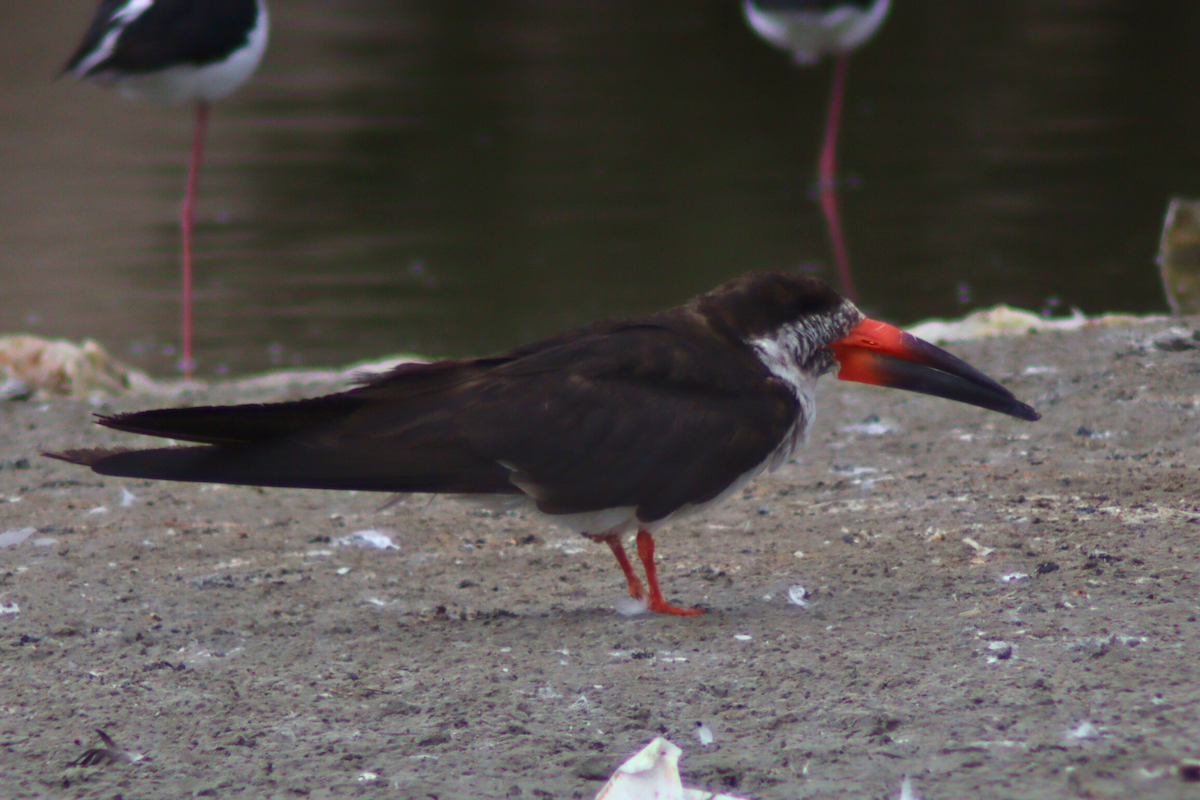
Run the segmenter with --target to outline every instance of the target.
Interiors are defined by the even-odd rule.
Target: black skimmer
[[[855,299],[855,292],[840,223],[836,189],[836,147],[840,122],[849,53],[871,38],[883,21],[890,7],[890,0],[744,0],[744,14],[752,29],[772,45],[791,53],[795,62],[800,65],[816,64],[824,54],[835,56],[835,68],[822,147],[818,163],[818,189],[821,208],[826,221],[841,287],[848,297]]]
[[[607,321],[488,357],[404,365],[348,391],[311,399],[262,405],[160,409],[102,417],[98,423],[117,430],[190,442],[198,445],[145,450],[83,449],[46,454],[111,476],[297,488],[447,493],[522,505],[611,548],[625,574],[630,593],[658,613],[692,614],[701,610],[670,606],[663,597],[655,572],[652,529],[721,501],[763,471],[783,465],[801,444],[814,414],[813,392],[818,377],[837,368],[839,378],[941,396],[1031,421],[1039,415],[990,378],[949,353],[882,322],[871,320],[817,278],[786,273],[747,275],[678,307],[631,321]],[[622,547],[620,535],[634,530],[647,581],[644,589]]]
[[[63,70],[83,79],[114,85],[126,96],[173,104],[195,103],[195,125],[185,197],[181,211],[182,247],[182,352],[180,366],[189,379],[194,368],[192,349],[192,240],[199,167],[201,163],[210,103],[229,95],[254,73],[267,46],[269,18],[263,0],[101,0],[99,8],[77,49]]]

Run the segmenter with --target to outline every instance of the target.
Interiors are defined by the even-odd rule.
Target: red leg
[[[190,379],[195,365],[192,353],[192,244],[199,171],[202,159],[209,108],[207,102],[201,101],[197,103],[191,156],[184,202],[181,212],[182,250],[182,352],[180,364],[186,379]]]
[[[646,595],[640,580],[636,574],[620,540],[620,535],[613,533],[605,534],[583,534],[595,542],[608,544],[625,576],[631,596],[642,601]]]
[[[841,228],[838,208],[836,180],[836,151],[846,76],[848,56],[844,54],[837,57],[828,113],[825,135],[818,166],[818,186],[821,209],[825,217],[841,288],[844,294],[852,300],[857,299],[850,271],[849,261]]]
[[[656,612],[679,615],[696,615],[705,613],[705,609],[671,606],[665,601],[659,585],[654,557],[655,544],[651,533],[645,530],[639,530],[637,535],[638,555],[644,566],[649,590],[649,609]]]

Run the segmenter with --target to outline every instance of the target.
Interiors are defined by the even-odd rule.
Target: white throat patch
[[[770,334],[749,341],[766,368],[790,389],[800,406],[796,422],[767,462],[767,470],[774,470],[792,457],[794,453],[804,442],[807,431],[815,416],[814,392],[818,378],[833,366],[832,353],[826,361],[820,356],[828,344],[846,335],[864,316],[848,301],[833,314],[811,317],[785,325]]]
[[[808,374],[801,367],[801,342],[795,327],[789,326],[777,332],[775,336],[760,338],[749,342],[769,371],[789,388],[799,403],[799,413],[792,427],[767,461],[767,470],[773,471],[790,459],[798,448],[804,443],[807,430],[815,416],[814,392],[819,375]]]

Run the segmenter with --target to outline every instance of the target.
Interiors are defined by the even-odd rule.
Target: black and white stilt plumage
[[[202,158],[210,103],[228,96],[248,79],[257,68],[266,49],[268,37],[268,13],[262,0],[102,0],[88,30],[64,69],[79,78],[115,86],[128,97],[173,104],[195,103],[196,115],[185,197],[181,212],[182,246],[182,352],[180,364],[187,378],[195,367],[192,351],[192,246],[198,174]]]
[[[610,546],[625,575],[630,593],[658,613],[701,613],[667,604],[655,574],[653,529],[722,501],[760,473],[786,463],[801,445],[815,412],[813,394],[818,377],[836,369],[840,379],[900,388],[960,401],[1026,420],[1037,420],[1036,412],[990,378],[949,353],[886,324],[865,318],[855,306],[815,278],[783,273],[744,276],[678,307],[641,319],[603,322],[488,357],[404,365],[351,390],[313,399],[262,405],[160,409],[100,418],[100,424],[122,431],[197,443],[193,446],[140,450],[97,448],[46,454],[113,476],[265,486],[376,491],[454,493],[525,507]],[[634,530],[647,581],[644,589],[622,547],[620,535]]]
[[[836,187],[836,148],[844,95],[848,57],[851,52],[871,38],[882,23],[889,10],[891,0],[744,0],[743,10],[750,27],[769,43],[790,53],[797,65],[814,65],[826,54],[835,57],[835,68],[822,147],[818,162],[818,189],[821,209],[825,218],[841,288],[852,299],[856,296],[839,215]]]

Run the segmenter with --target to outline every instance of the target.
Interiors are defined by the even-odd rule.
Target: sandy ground
[[[10,402],[1,405],[0,531],[37,530],[0,554],[0,795],[7,797],[181,798],[206,797],[591,798],[614,765],[659,733],[682,746],[685,781],[754,798],[895,798],[906,773],[921,798],[1200,797],[1200,642],[1196,553],[1200,523],[1200,342],[1184,336],[1154,346],[1167,322],[963,343],[950,348],[1004,382],[1045,414],[1035,425],[930,398],[826,380],[819,399],[822,415],[799,462],[758,481],[728,505],[658,535],[665,592],[674,602],[707,606],[705,617],[623,616],[613,610],[625,586],[607,549],[522,517],[496,514],[443,498],[413,496],[382,512],[380,495],[235,488],[114,480],[38,456],[38,450],[133,441],[89,424],[93,411],[145,408],[155,400],[128,396],[98,409],[82,401]],[[98,745],[97,727],[141,759],[86,768],[67,765]],[[228,386],[187,398],[187,402],[227,402],[297,394]],[[383,550],[338,542],[368,528],[385,532],[397,547]],[[701,720],[716,738],[705,747],[695,733]]]

